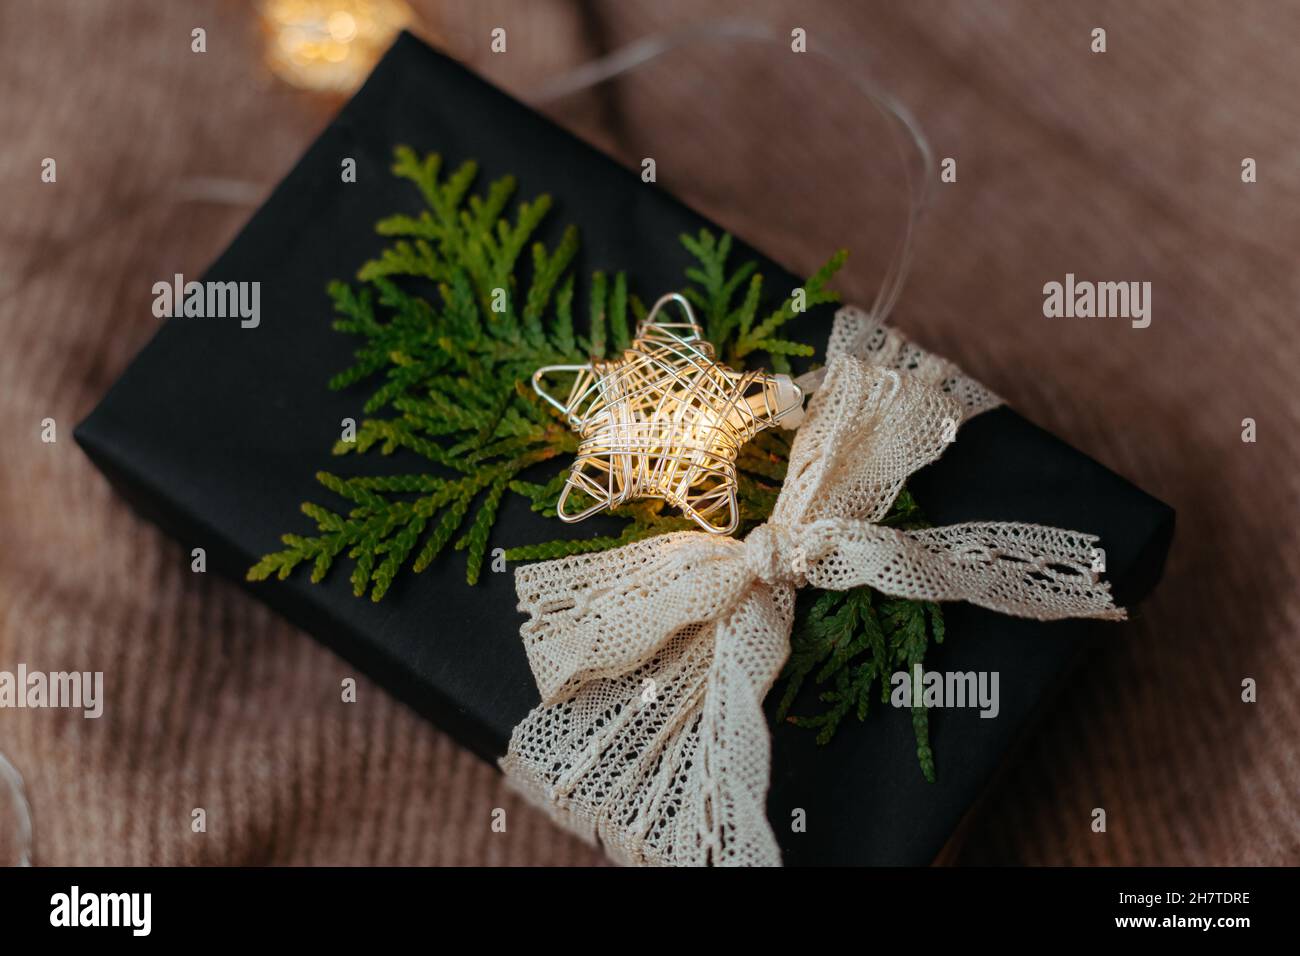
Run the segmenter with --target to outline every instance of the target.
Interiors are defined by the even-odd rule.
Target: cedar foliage
[[[859,721],[865,720],[878,686],[880,704],[889,703],[891,675],[900,670],[910,675],[914,666],[922,663],[931,637],[940,644],[944,637],[944,620],[939,604],[883,596],[864,586],[846,591],[819,591],[793,631],[790,656],[784,672],[785,686],[778,708],[778,718],[818,731],[817,741],[827,744],[845,717],[854,713]],[[918,760],[926,780],[935,781],[934,759],[929,740],[928,709],[914,702],[912,717]],[[882,524],[907,530],[928,526],[911,494],[904,488]],[[796,697],[810,676],[818,685],[830,685],[818,698],[829,707],[820,714],[808,717],[788,717]]]
[[[335,456],[404,452],[423,463],[415,472],[353,477],[320,470],[316,479],[344,505],[302,504],[301,512],[315,524],[315,534],[284,534],[282,549],[266,555],[247,571],[248,580],[284,579],[303,565],[317,583],[341,560],[349,561],[354,594],[380,601],[404,568],[421,573],[449,548],[465,553],[466,580],[473,586],[480,577],[500,505],[506,494],[521,495],[535,511],[552,516],[567,475],[567,461],[547,480],[536,480],[537,465],[575,453],[578,440],[561,417],[526,385],[534,369],[547,364],[574,364],[623,351],[646,310],[624,273],[593,273],[585,286],[586,322],[578,322],[574,261],[579,245],[576,227],[568,226],[552,249],[533,238],[553,205],[547,194],[509,208],[517,186],[512,176],[498,178],[481,194],[471,192],[478,168],[471,160],[447,172],[438,153],[420,156],[404,145],[396,150],[392,172],[417,188],[426,208],[416,216],[396,214],[378,221],[376,231],[394,241],[359,269],[356,283],[332,282],[327,290],[335,311],[334,329],[358,339],[353,364],[330,379],[330,389],[368,388],[355,440],[335,443]],[[887,599],[861,587],[847,593],[821,593],[796,630],[781,711],[785,714],[808,679],[830,687],[820,695],[829,708],[818,716],[788,718],[828,740],[849,712],[864,720],[875,684],[887,687],[890,670],[922,659],[930,634],[942,640],[942,616],[935,605]],[[807,308],[838,300],[827,285],[847,255],[839,250],[804,285],[774,307],[764,307],[763,278],[752,261],[730,269],[731,237],[702,232],[679,237],[693,259],[684,291],[721,360],[736,369],[763,352],[778,371],[788,371],[790,356],[813,357],[814,347],[789,337],[785,328]],[[768,518],[784,477],[791,441],[784,430],[767,430],[745,445],[738,458],[741,534]],[[659,533],[696,527],[658,502],[646,499],[613,512],[628,521],[619,535],[554,541],[505,550],[507,561],[536,560],[610,548]],[[922,771],[933,779],[924,707],[913,716]],[[921,520],[906,492],[887,520],[902,524]]]

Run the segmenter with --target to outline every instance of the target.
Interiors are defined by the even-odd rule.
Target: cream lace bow
[[[516,727],[501,766],[512,784],[579,836],[599,840],[618,863],[665,865],[780,865],[780,853],[764,809],[770,774],[770,733],[761,706],[788,655],[796,587],[846,589],[866,584],[887,595],[935,601],[963,600],[1011,615],[1047,620],[1071,617],[1124,618],[1092,568],[1095,537],[1026,523],[971,523],[907,532],[879,525],[909,475],[938,458],[961,420],[999,404],[997,399],[946,361],[924,352],[854,308],[837,313],[824,377],[793,444],[787,477],[770,519],[742,541],[696,531],[667,534],[615,549],[522,567],[515,574],[521,609],[531,617],[521,631],[542,702]]]

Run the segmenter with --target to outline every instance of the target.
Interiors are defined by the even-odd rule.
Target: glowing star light
[[[758,371],[736,372],[717,362],[712,344],[704,340],[688,301],[677,293],[663,296],[638,328],[635,340],[620,358],[581,365],[546,366],[533,375],[534,391],[563,413],[580,438],[579,451],[556,509],[560,518],[570,523],[638,498],[662,498],[709,532],[729,535],[738,525],[736,458],[742,445],[757,433],[782,421],[791,426],[802,414],[803,393],[789,376]],[[543,379],[554,372],[577,375],[566,401],[562,403],[546,391]],[[592,505],[571,514],[566,508],[570,494],[576,490],[592,499]],[[659,313],[671,301],[682,309],[684,321],[668,322]]]

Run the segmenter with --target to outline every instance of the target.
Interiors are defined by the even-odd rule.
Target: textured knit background
[[[1179,509],[1179,528],[1164,583],[1133,622],[1084,667],[970,824],[960,862],[1207,864],[1300,862],[1300,569],[1299,368],[1300,238],[1300,6],[1283,3],[808,2],[744,4],[744,13],[848,52],[914,110],[939,155],[958,158],[958,183],[939,185],[897,319],[910,334],[961,363],[1024,413]],[[517,802],[495,772],[364,680],[355,706],[338,702],[346,665],[221,578],[190,573],[187,552],[133,515],[73,443],[71,431],[155,330],[150,288],[158,277],[202,272],[337,109],[337,102],[292,90],[265,73],[253,9],[241,2],[9,0],[0,7],[0,288],[0,670],[105,670],[111,697],[100,721],[60,711],[0,711],[0,748],[24,774],[34,812],[38,864],[209,863],[588,864],[599,857]],[[853,247],[845,298],[867,301],[896,222],[897,184],[847,101],[770,69],[730,72],[724,59],[701,57],[697,65],[556,113],[629,162],[660,156],[661,181],[797,270],[820,260],[830,240]],[[418,3],[424,34],[506,88],[518,90],[645,33],[740,10],[742,4],[501,2]],[[1065,275],[1154,283],[1152,327],[1138,332],[1121,320],[1044,320],[1041,284]],[[777,145],[755,136],[770,103],[794,97],[825,118],[824,133]],[[209,177],[252,184],[229,202],[192,201]],[[508,27],[508,54],[488,52],[491,27]],[[189,52],[191,27],[208,29],[208,54]],[[1092,27],[1108,29],[1108,53],[1088,52]],[[40,183],[40,161],[58,158],[58,184]],[[191,808],[208,810],[208,834],[190,833]],[[39,443],[39,422],[57,419],[58,443]],[[1242,678],[1258,680],[1259,703],[1240,702]],[[508,833],[490,832],[492,808],[508,809]],[[1091,833],[1090,811],[1107,808],[1108,833]],[[1258,160],[1259,182],[1240,182],[1244,156]],[[1258,444],[1240,441],[1244,417],[1258,420]],[[849,160],[869,171],[851,184]]]

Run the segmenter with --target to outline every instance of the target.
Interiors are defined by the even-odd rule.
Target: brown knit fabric
[[[1075,677],[971,826],[962,862],[1209,864],[1300,862],[1300,650],[1296,649],[1300,404],[1294,385],[1300,342],[1296,327],[1300,126],[1294,101],[1300,13],[1273,3],[831,3],[714,3],[715,14],[745,12],[850,52],[915,111],[940,156],[958,159],[958,182],[938,186],[896,320],[921,343],[956,360],[1024,413],[1178,508],[1179,529],[1164,585]],[[0,5],[0,331],[0,417],[9,427],[0,486],[0,669],[104,670],[109,704],[98,722],[60,711],[0,711],[0,747],[28,779],[39,863],[594,863],[598,857],[507,795],[497,774],[363,679],[356,705],[338,701],[347,666],[225,581],[190,573],[188,551],[133,516],[71,441],[71,430],[153,332],[149,286],[161,275],[198,273],[237,232],[249,208],[173,201],[193,176],[239,179],[264,195],[332,114],[335,105],[279,85],[260,70],[255,23],[244,4],[81,4],[27,0]],[[654,155],[662,182],[793,267],[810,268],[836,244],[852,248],[845,297],[868,300],[898,219],[898,186],[879,127],[861,123],[840,94],[785,66],[702,56],[695,70],[660,71],[653,82],[622,84],[591,113],[578,103],[555,111],[633,163]],[[427,26],[477,69],[513,89],[633,36],[699,19],[698,4],[557,3],[422,4]],[[1140,331],[1119,320],[1047,320],[1042,315],[1042,284],[1065,276],[1153,282],[1153,325]],[[799,106],[827,117],[820,135],[777,136]],[[487,53],[487,30],[507,26],[509,54]],[[207,27],[209,54],[189,53],[189,29]],[[1088,52],[1092,27],[1107,28],[1108,53]],[[58,184],[38,180],[43,157],[58,159]],[[58,420],[58,443],[39,442],[42,418]],[[1244,677],[1259,681],[1259,703],[1240,702]],[[1240,161],[1258,160],[1259,183],[1242,184]],[[1244,417],[1258,420],[1259,443],[1241,443]],[[1090,831],[1092,808],[1107,809],[1108,833]],[[190,832],[193,808],[207,810],[208,833]],[[495,807],[507,809],[507,833],[490,830]],[[942,786],[943,740],[934,741]]]
[[[0,670],[102,670],[108,704],[98,721],[57,710],[0,710],[0,746],[25,777],[33,813],[37,864],[593,864],[600,854],[556,829],[507,791],[499,774],[362,677],[355,705],[340,702],[340,681],[356,671],[224,580],[190,572],[189,550],[134,516],[75,445],[71,431],[158,327],[150,311],[152,282],[175,272],[198,275],[237,232],[253,208],[175,201],[202,176],[251,182],[264,197],[330,117],[338,104],[291,91],[261,71],[257,25],[244,4],[32,3],[0,5],[0,125],[8,140],[0,155],[3,246],[0,255],[0,410],[12,428],[0,480]],[[564,50],[565,25],[542,19],[531,33]],[[208,54],[191,54],[189,31],[197,24],[208,29]],[[40,183],[40,164],[45,156],[57,159],[57,184]],[[57,443],[40,443],[40,421],[57,419]],[[192,809],[206,810],[207,833],[191,832]],[[506,809],[506,833],[492,831],[494,808]],[[544,70],[545,63],[520,56],[524,67]]]

